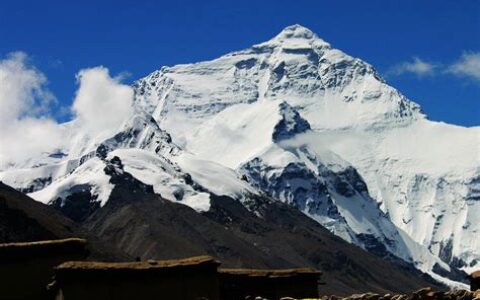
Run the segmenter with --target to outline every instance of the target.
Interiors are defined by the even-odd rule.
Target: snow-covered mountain
[[[87,195],[88,212],[105,203],[114,185],[107,170],[113,158],[119,157],[123,169],[168,199],[188,205],[199,211],[209,211],[211,194],[232,196],[253,211],[249,199],[255,195],[264,195],[294,206],[339,236],[378,255],[402,258],[438,280],[449,283],[459,278],[456,269],[470,271],[480,266],[480,128],[467,128],[429,121],[416,103],[410,101],[383,80],[371,66],[336,49],[302,26],[294,25],[286,28],[271,40],[211,61],[162,68],[134,83],[134,112],[115,133],[108,137],[92,137],[80,132],[72,122],[64,125],[71,137],[62,149],[0,171],[1,181],[27,192],[38,201],[65,207]]]

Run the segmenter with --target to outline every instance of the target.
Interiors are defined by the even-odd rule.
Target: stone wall
[[[219,269],[220,291],[221,299],[236,300],[242,300],[251,297],[260,297],[268,299],[278,299],[284,296],[300,298],[314,298],[318,297],[318,286],[321,272],[311,269],[270,270],[234,269]]]
[[[81,260],[86,258],[87,254],[85,249],[86,241],[81,239],[65,239],[63,240],[57,240],[26,243],[18,243],[0,244],[0,285],[1,299],[51,299],[46,287],[52,280],[54,273],[54,267],[68,260]]]
[[[201,256],[180,260],[118,263],[82,262],[68,262],[59,266],[56,270],[55,280],[57,300],[81,300],[85,299],[94,300],[167,299],[189,300],[202,299],[219,300],[219,288],[217,270],[219,263],[210,257]]]

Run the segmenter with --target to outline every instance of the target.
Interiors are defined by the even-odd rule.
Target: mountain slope
[[[55,209],[34,200],[22,193],[0,182],[0,243],[27,242],[75,237],[86,238],[88,241],[87,248],[89,252],[88,259],[105,260],[123,260],[131,258],[113,245],[105,243],[98,238],[96,234],[83,229],[78,223],[74,222]]]
[[[226,196],[211,195],[211,208],[205,212],[198,212],[186,206],[163,199],[147,187],[140,188],[143,184],[132,178],[129,173],[118,171],[113,177],[116,183],[107,204],[90,216],[82,225],[90,231],[98,233],[103,240],[124,250],[130,255],[146,259],[165,259],[206,254],[212,255],[220,260],[224,267],[282,268],[309,266],[323,270],[325,285],[320,287],[322,293],[346,294],[369,291],[395,292],[412,290],[427,285],[436,285],[432,280],[405,264],[394,265],[336,237],[327,230],[291,206],[263,197],[251,197],[249,206],[256,210],[250,210],[236,200]],[[390,270],[386,276],[385,269]]]
[[[10,187],[0,182],[0,242],[4,243],[13,242],[27,242],[60,238],[65,238],[74,236],[77,226],[70,220],[66,218],[60,213],[49,207],[37,202],[22,194]]]
[[[479,208],[477,197],[480,160],[480,128],[464,128],[428,121],[421,112],[419,107],[384,82],[370,65],[334,49],[307,29],[297,25],[286,28],[272,40],[212,61],[163,68],[138,82],[138,101],[150,112],[160,125],[172,134],[173,140],[188,150],[205,159],[212,160],[235,169],[266,151],[272,141],[270,131],[261,129],[267,126],[271,129],[276,119],[270,113],[275,111],[275,103],[285,101],[309,123],[314,132],[296,139],[294,146],[310,146],[321,161],[325,153],[332,152],[355,168],[366,184],[371,196],[380,206],[380,210],[411,240],[408,252],[424,271],[433,268],[438,262],[424,262],[429,252],[451,266],[471,270],[478,267],[480,246],[474,236],[478,233],[478,221],[475,217]],[[279,195],[286,192],[282,189],[275,192]]]
[[[286,28],[271,40],[211,61],[162,68],[134,83],[134,112],[110,138],[93,138],[75,130],[75,124],[65,124],[74,136],[60,152],[32,159],[14,168],[0,171],[0,179],[45,203],[53,204],[81,222],[107,205],[114,188],[112,170],[122,169],[169,200],[187,205],[200,212],[209,213],[215,196],[228,196],[253,213],[259,213],[250,200],[257,197],[267,197],[294,207],[342,238],[380,256],[403,261],[450,285],[464,279],[458,269],[468,271],[478,267],[480,262],[478,235],[480,147],[480,128],[465,128],[429,121],[422,113],[420,107],[385,82],[371,66],[336,49],[302,26],[294,25]]]

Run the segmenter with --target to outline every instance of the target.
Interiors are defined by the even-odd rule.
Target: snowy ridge
[[[61,149],[0,172],[0,180],[30,193],[35,199],[47,203],[64,198],[78,189],[88,187],[93,198],[102,205],[108,200],[112,185],[104,169],[115,157],[121,160],[124,170],[167,199],[188,205],[201,212],[210,209],[210,194],[226,195],[243,202],[252,195],[264,195],[294,206],[342,238],[381,256],[397,257],[411,263],[421,270],[444,282],[452,284],[461,279],[457,269],[468,271],[480,267],[479,221],[476,216],[480,215],[480,127],[466,128],[429,121],[422,113],[420,107],[385,82],[371,65],[334,48],[306,28],[293,24],[268,41],[209,61],[162,68],[135,82],[134,113],[114,132],[93,137],[81,131],[72,123],[65,124],[67,140]]]

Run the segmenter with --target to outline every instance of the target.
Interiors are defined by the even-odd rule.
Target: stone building
[[[0,283],[1,299],[50,299],[46,287],[49,282],[51,282],[54,274],[54,267],[66,261],[73,260],[80,260],[85,259],[88,254],[86,248],[86,239],[70,238],[68,239],[16,243],[0,244]]]
[[[280,299],[281,297],[304,298],[318,298],[319,295],[318,288],[321,272],[308,268],[303,268],[299,269],[271,270],[243,269],[219,269],[220,291],[221,299],[235,300],[239,299],[243,300],[248,296],[258,296],[269,299]]]
[[[183,300],[204,299],[215,300],[219,299],[219,287],[217,270],[219,263],[210,256],[199,256],[184,259],[172,260],[112,263],[79,261],[66,262],[55,268],[55,281],[52,287],[56,292],[56,300],[99,299],[103,300],[142,299],[174,299]]]
[[[473,272],[473,273],[469,275],[470,283],[471,292],[472,291],[480,290],[480,269],[479,271]]]

